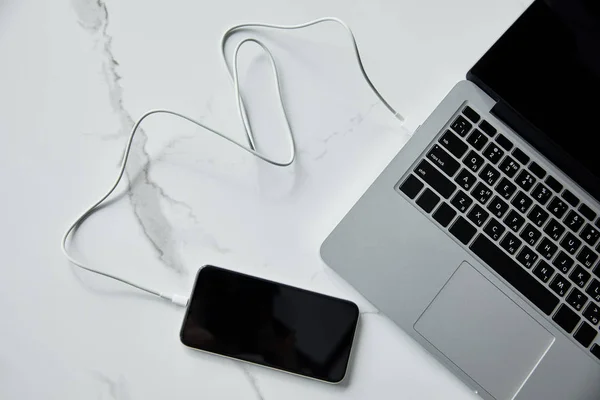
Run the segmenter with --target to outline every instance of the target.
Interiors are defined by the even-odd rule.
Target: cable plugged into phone
[[[187,306],[189,301],[189,297],[175,294],[171,296],[170,295],[169,299],[172,303],[178,306],[185,307]]]
[[[250,23],[237,25],[227,30],[221,40],[221,55],[233,83],[237,108],[246,136],[247,143],[241,143],[215,130],[192,118],[174,111],[162,109],[148,111],[139,118],[131,130],[117,177],[110,189],[97,201],[80,215],[68,228],[62,238],[61,247],[66,258],[74,265],[86,271],[112,279],[167,300],[179,306],[186,307],[188,303],[188,297],[176,294],[169,295],[135,283],[128,280],[85,265],[72,257],[67,249],[69,238],[75,233],[75,228],[81,225],[114,191],[123,177],[134,137],[141,123],[150,116],[160,114],[178,117],[194,124],[226,140],[237,147],[274,166],[285,167],[292,164],[296,156],[294,137],[282,97],[277,67],[273,56],[267,46],[258,39],[248,38],[241,41],[236,45],[233,55],[233,65],[228,62],[225,52],[225,45],[229,37],[235,32],[245,29],[258,28],[262,29],[291,30],[301,29],[325,22],[334,22],[340,24],[347,32],[353,46],[354,53],[361,75],[372,91],[384,105],[399,121],[404,122],[403,118],[383,97],[375,87],[365,71],[354,34],[346,23],[336,17],[326,17],[296,25],[279,25],[259,23]],[[261,47],[268,57],[273,73],[280,109],[284,119],[289,141],[289,156],[285,161],[273,159],[259,152],[256,147],[254,135],[252,131],[243,98],[240,93],[238,74],[238,56],[240,48],[247,43],[254,43]]]

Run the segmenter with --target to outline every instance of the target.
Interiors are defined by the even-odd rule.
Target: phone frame
[[[334,385],[340,384],[346,379],[355,348],[355,344],[356,334],[361,320],[360,315],[360,311],[356,303],[349,300],[336,297],[279,282],[253,275],[247,274],[232,270],[207,264],[199,268],[195,278],[190,297],[185,312],[180,331],[179,337],[182,345],[190,349],[207,354],[224,358],[235,361],[266,368],[276,371],[285,373],[299,377],[309,379]],[[332,298],[339,301],[347,302],[356,308],[356,322],[352,336],[352,340],[347,364],[342,377],[339,381],[330,381],[278,368],[226,355],[190,346],[184,343],[182,336],[184,326],[189,314],[192,297],[195,292],[198,279],[201,272],[205,267],[212,267],[224,270],[232,273],[246,276],[255,279],[257,279],[292,288],[326,297]]]

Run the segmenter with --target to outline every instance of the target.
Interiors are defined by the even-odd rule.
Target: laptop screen
[[[561,168],[565,166],[571,171],[564,171],[596,197],[600,172],[600,0],[539,0],[534,2],[470,71],[469,77],[493,97],[536,128],[537,139],[544,141],[547,145],[537,146],[535,134],[524,137]],[[554,146],[554,150],[548,152],[563,160],[555,160],[544,149]],[[577,178],[587,174],[587,185]],[[577,169],[569,168],[579,163]]]

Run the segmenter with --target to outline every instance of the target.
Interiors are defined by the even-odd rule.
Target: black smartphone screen
[[[205,266],[199,271],[181,331],[181,341],[186,346],[334,383],[342,380],[346,372],[359,314],[357,306],[352,302],[231,271],[212,266]]]

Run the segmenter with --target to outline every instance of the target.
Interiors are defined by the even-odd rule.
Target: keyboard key
[[[497,136],[495,140],[499,145],[508,151],[509,151],[512,149],[513,145],[513,143],[507,138],[503,135],[501,134]]]
[[[516,186],[506,178],[504,176],[500,181],[495,190],[503,197],[506,199],[510,199],[511,197],[514,193],[516,189]]]
[[[598,218],[595,223],[595,226],[598,228],[600,228],[600,218]]]
[[[522,213],[525,213],[530,208],[533,203],[533,200],[521,191],[519,191],[511,203],[516,209]]]
[[[566,278],[559,274],[556,274],[549,286],[553,291],[561,297],[563,297],[568,291],[572,284],[566,280]]]
[[[552,195],[551,191],[545,186],[541,183],[539,183],[531,193],[534,199],[538,201],[540,204],[545,205],[548,201]]]
[[[555,196],[551,201],[547,208],[548,208],[550,212],[558,218],[562,218],[568,208],[567,204],[557,197]]]
[[[461,212],[465,212],[470,206],[473,202],[473,200],[466,194],[461,190],[460,189],[451,201],[451,204],[457,209]]]
[[[562,191],[563,187],[563,185],[558,182],[553,176],[548,176],[545,181],[548,186],[553,190],[558,193]]]
[[[440,172],[435,168],[426,160],[422,160],[419,164],[415,169],[414,172],[439,193],[447,200],[456,189],[456,185],[453,183]]]
[[[514,158],[518,161],[523,165],[525,165],[530,161],[530,157],[526,154],[520,149],[519,148],[515,148],[512,153]]]
[[[546,171],[534,161],[535,162],[532,162],[528,169],[535,175],[539,178],[542,179],[543,179],[546,174]]]
[[[586,293],[592,297],[596,302],[600,302],[600,283],[597,279],[593,279],[591,284],[590,284],[586,290]]]
[[[515,254],[522,242],[515,236],[512,233],[508,232],[504,238],[500,243],[500,246],[505,249],[508,253],[513,254]]]
[[[485,120],[482,120],[480,124],[479,123],[479,128],[491,137],[495,136],[497,132],[496,128],[495,128]]]
[[[531,246],[534,246],[541,236],[541,232],[535,228],[532,224],[528,223],[522,232],[521,231],[520,237],[527,243]]]
[[[515,180],[517,184],[518,185],[526,191],[528,191],[532,188],[536,181],[532,174],[525,170],[522,170],[519,174],[517,178]]]
[[[425,185],[412,174],[403,182],[399,189],[411,199],[414,199],[416,196]]]
[[[500,171],[504,172],[506,175],[512,178],[517,172],[520,168],[520,166],[512,157],[508,156],[506,156],[499,166]]]
[[[518,232],[526,220],[514,210],[511,210],[508,214],[504,220],[508,227],[513,230],[513,231]]]
[[[596,228],[589,224],[586,224],[579,236],[588,244],[593,247],[600,237],[600,230]]]
[[[574,236],[571,232],[568,232],[560,243],[563,248],[570,254],[575,254],[575,253],[580,246],[581,245],[581,241]]]
[[[472,238],[476,234],[477,229],[461,216],[454,223],[449,230],[460,242],[466,245]]]
[[[595,304],[590,302],[582,314],[591,324],[596,325],[600,322],[600,308],[596,305]]]
[[[561,305],[561,306],[557,313],[554,315],[553,320],[562,328],[568,333],[572,333],[575,328],[581,319],[578,315],[571,310],[565,305]]]
[[[421,195],[416,202],[423,210],[429,213],[433,210],[440,200],[440,197],[431,190],[432,189],[427,188]]]
[[[539,253],[545,258],[549,260],[552,258],[558,249],[558,246],[551,242],[548,238],[544,237],[540,243],[536,248]]]
[[[460,159],[465,153],[468,148],[467,144],[466,144],[457,136],[450,130],[446,130],[446,131],[439,141],[446,149],[456,157]]]
[[[567,254],[562,251],[561,250],[553,262],[553,265],[558,268],[561,272],[565,274],[569,272],[574,263],[573,259],[570,258]]]
[[[447,227],[452,220],[456,216],[457,212],[445,202],[440,205],[433,215],[434,220],[436,220],[442,227]]]
[[[596,218],[597,214],[588,206],[584,203],[582,203],[579,208],[580,213],[589,220],[592,221]]]
[[[538,205],[535,205],[528,215],[528,219],[532,221],[536,226],[541,227],[542,227],[545,222],[548,218],[549,214]]]
[[[474,172],[477,172],[483,164],[484,163],[484,159],[478,154],[471,150],[467,155],[463,161],[463,164],[465,164],[467,168]]]
[[[587,323],[588,322],[583,322],[582,324],[574,335],[574,337],[581,345],[585,347],[589,347],[592,342],[598,334],[598,331]]]
[[[466,120],[463,116],[459,115],[455,120],[450,127],[455,132],[462,137],[463,137],[469,132],[472,127],[472,124]]]
[[[523,247],[517,256],[517,260],[526,268],[528,269],[532,267],[537,259],[538,259],[538,255],[526,246],[523,246]]]
[[[596,344],[594,344],[591,349],[592,354],[594,354],[599,360],[600,358],[600,345]]]
[[[490,143],[487,147],[483,152],[484,157],[488,159],[492,164],[496,164],[503,156],[504,155],[504,151],[494,143]]]
[[[584,221],[583,217],[576,212],[572,210],[567,214],[567,215],[564,220],[565,224],[573,231],[578,232],[582,225],[583,225]]]
[[[554,273],[555,272],[554,268],[541,259],[537,266],[533,271],[534,275],[536,276],[545,283],[548,282],[551,277]]]
[[[490,212],[498,218],[502,218],[506,212],[509,208],[508,204],[503,201],[500,197],[496,196],[494,196],[494,197],[487,207]]]
[[[562,194],[562,198],[568,202],[571,206],[576,207],[580,202],[579,198],[567,189],[565,189],[565,190]]]
[[[470,247],[472,251],[497,273],[525,297],[541,310],[545,314],[549,316],[559,303],[559,299],[548,289],[535,278],[531,275],[509,256],[507,255],[491,241],[483,235],[479,235]]]
[[[577,266],[569,276],[569,277],[573,283],[581,288],[584,288],[591,276],[584,268],[579,265],[577,265]]]
[[[480,118],[479,114],[472,109],[471,107],[467,106],[462,112],[467,118],[475,123],[479,122]]]
[[[495,219],[493,217],[488,223],[484,229],[484,232],[489,236],[495,241],[497,241],[502,235],[506,229],[502,224]]]
[[[440,146],[436,144],[430,151],[427,155],[427,158],[432,161],[432,163],[442,170],[446,174],[451,177],[457,172],[460,167],[460,163],[457,161]]]
[[[565,232],[566,228],[554,218],[551,218],[550,222],[548,223],[544,229],[544,232],[550,236],[553,240],[558,241],[564,232]]]
[[[493,186],[499,178],[500,176],[500,172],[494,168],[494,167],[489,164],[488,164],[480,171],[479,175],[484,182],[490,186]]]
[[[566,300],[568,304],[570,304],[575,310],[580,311],[584,308],[583,307],[587,301],[587,297],[581,292],[576,288],[573,288],[573,289],[569,295]]]
[[[476,204],[467,215],[467,218],[476,225],[480,227],[481,226],[482,226],[485,221],[489,217],[489,213],[482,208],[482,207],[477,204]]]
[[[587,268],[591,268],[594,264],[598,258],[598,256],[593,250],[586,246],[584,246],[579,253],[576,258],[579,262],[583,264],[583,266]]]
[[[485,204],[489,199],[492,195],[492,190],[484,185],[483,183],[478,183],[475,187],[472,192],[471,192],[474,198],[482,204]]]
[[[489,140],[480,130],[476,129],[469,135],[468,139],[467,137],[467,142],[477,150],[481,150]]]
[[[475,176],[465,169],[462,169],[458,175],[456,176],[455,180],[463,189],[467,190],[467,191],[471,189],[477,180]]]
[[[600,262],[593,271],[594,274],[600,278]]]

